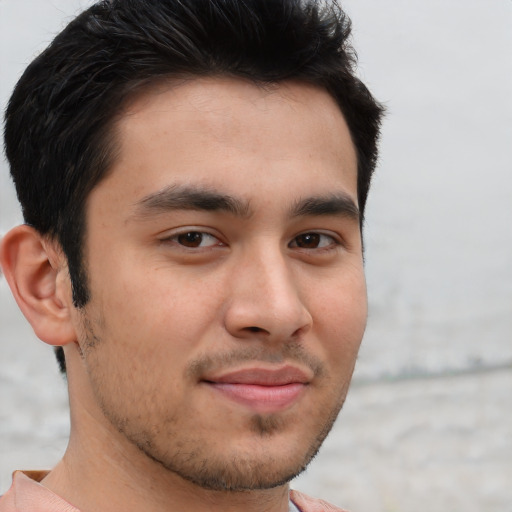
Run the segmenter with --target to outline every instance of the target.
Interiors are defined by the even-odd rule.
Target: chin
[[[241,492],[269,489],[284,485],[300,474],[306,467],[315,454],[306,460],[294,461],[272,457],[259,458],[258,460],[241,458],[233,458],[229,460],[201,461],[202,465],[182,465],[178,467],[174,464],[165,467],[182,478],[204,489],[216,491]]]
[[[228,445],[211,441],[198,444],[189,441],[180,449],[161,457],[154,453],[147,453],[148,446],[139,446],[149,457],[158,462],[167,470],[204,489],[219,491],[239,492],[268,489],[284,485],[304,471],[317,452],[330,429],[330,425],[326,426],[317,436],[308,436],[303,432],[293,434],[282,426],[278,416],[268,415],[257,415],[252,418],[252,432],[245,440],[238,443],[233,442]]]

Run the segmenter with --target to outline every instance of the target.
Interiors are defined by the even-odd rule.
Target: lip
[[[211,389],[229,400],[244,406],[258,413],[276,413],[293,405],[305,391],[311,379],[307,372],[295,366],[285,366],[277,369],[259,368],[246,368],[207,378],[203,380]]]

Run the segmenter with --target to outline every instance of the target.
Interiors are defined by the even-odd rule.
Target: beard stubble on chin
[[[84,323],[85,338],[82,344],[81,356],[89,361],[91,381],[99,405],[104,415],[112,426],[147,457],[167,470],[196,485],[208,490],[238,492],[267,489],[285,484],[302,472],[314,457],[331,428],[343,404],[348,383],[336,393],[321,413],[323,420],[315,423],[315,431],[310,433],[285,457],[276,458],[271,449],[255,455],[244,451],[228,454],[224,453],[230,448],[228,439],[226,450],[215,451],[206,438],[194,438],[180,424],[186,411],[167,411],[160,424],[152,423],[149,414],[147,419],[137,411],[128,411],[125,403],[120,409],[103,385],[107,375],[96,374],[93,368],[98,360],[97,348],[101,350],[103,341],[89,320]],[[310,368],[317,379],[325,379],[325,368],[321,361],[306,352],[299,342],[291,342],[271,351],[265,347],[247,347],[215,355],[207,354],[198,357],[187,366],[186,378],[198,379],[207,372],[227,368],[237,363],[247,361],[280,363],[285,361],[297,362]],[[248,428],[263,445],[277,435],[285,435],[290,425],[279,413],[266,414],[255,414],[249,418]],[[155,396],[147,397],[150,402],[155,402]],[[122,383],[122,378],[116,382],[116,386]],[[170,441],[162,443],[164,437]]]
[[[164,452],[155,449],[151,440],[145,432],[126,437],[141,450],[146,456],[181,478],[207,490],[226,492],[241,492],[270,489],[286,484],[303,472],[315,456],[332,427],[343,404],[342,399],[307,445],[297,446],[293,456],[286,460],[276,459],[269,451],[264,458],[236,456],[231,458],[213,456],[205,453],[198,447],[188,453],[184,451]],[[254,415],[250,420],[251,430],[264,441],[280,431],[283,420],[276,415]]]

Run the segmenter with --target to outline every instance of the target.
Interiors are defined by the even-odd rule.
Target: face
[[[150,92],[132,102],[117,125],[121,150],[110,174],[91,192],[87,207],[86,263],[91,299],[76,320],[87,392],[93,397],[92,418],[112,429],[116,438],[137,446],[141,457],[149,457],[170,471],[205,488],[238,490],[273,487],[290,479],[305,467],[330,429],[345,398],[366,321],[366,297],[357,204],[355,152],[342,114],[328,93],[309,85],[289,82],[267,89],[236,79],[196,79]]]

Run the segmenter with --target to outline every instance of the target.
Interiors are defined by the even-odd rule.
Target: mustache
[[[212,354],[210,353],[199,356],[191,362],[186,371],[187,377],[197,379],[204,375],[227,369],[240,363],[249,361],[254,362],[280,364],[286,362],[297,363],[305,366],[310,369],[315,377],[321,377],[325,372],[325,366],[321,360],[307,351],[300,342],[290,342],[282,344],[278,349],[273,350],[264,346],[246,347],[238,348],[229,351]]]

